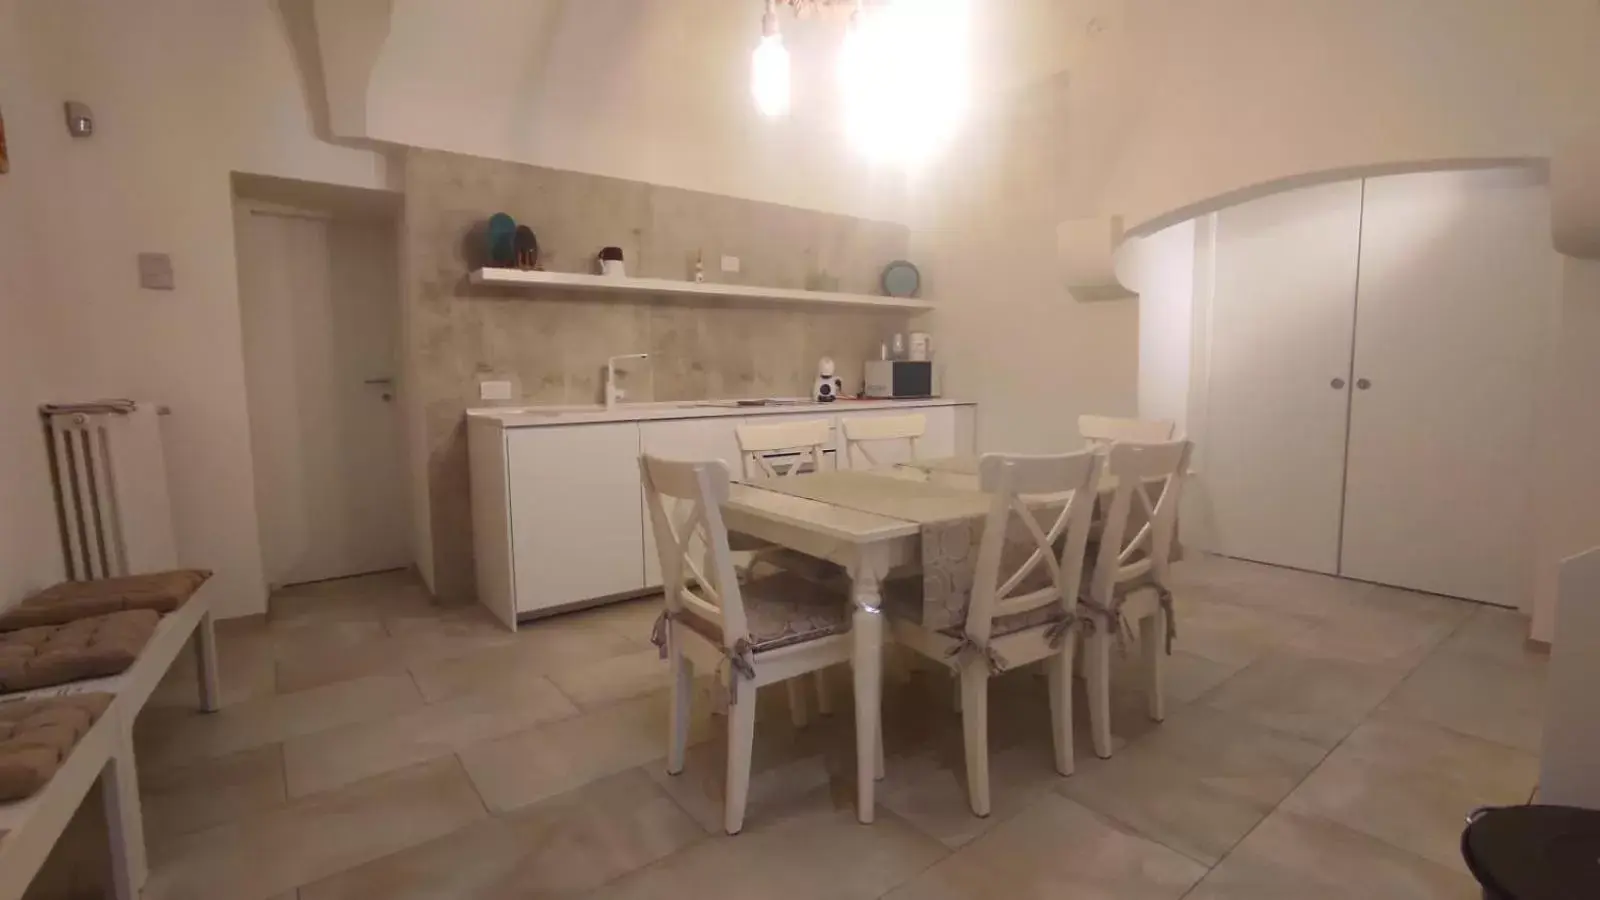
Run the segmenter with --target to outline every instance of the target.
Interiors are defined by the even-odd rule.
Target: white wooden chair
[[[735,429],[736,438],[740,451],[744,480],[795,476],[805,471],[821,471],[824,467],[825,452],[831,439],[832,423],[827,419],[811,419],[799,421],[737,425]]]
[[[1142,674],[1150,718],[1160,722],[1165,717],[1162,677],[1163,662],[1174,633],[1169,585],[1170,557],[1175,538],[1179,500],[1192,444],[1186,441],[1148,444],[1116,443],[1108,448],[1105,472],[1117,480],[1105,512],[1089,585],[1080,602],[1085,612],[1085,664],[1093,741],[1096,754],[1105,759],[1112,754],[1110,719],[1110,660],[1114,644],[1121,645],[1138,623]],[[1130,535],[1129,523],[1134,502],[1138,502],[1146,522]]]
[[[783,478],[825,470],[826,450],[832,438],[832,422],[826,418],[797,421],[737,425],[735,433],[740,452],[743,479],[748,482],[768,478]],[[747,572],[756,572],[756,566],[763,563],[781,570],[788,570],[814,581],[825,582],[836,580],[843,574],[838,566],[785,547],[769,545],[755,550],[746,567]],[[807,707],[803,682],[792,678],[787,685],[792,718],[796,727],[803,727],[807,720]],[[833,712],[823,670],[815,673],[819,712],[827,716]]]
[[[726,686],[729,703],[725,828],[730,835],[741,831],[748,790],[758,687],[813,672],[851,659],[851,604],[847,592],[834,593],[789,572],[740,584],[720,511],[729,494],[730,477],[725,463],[669,461],[645,455],[640,458],[644,489],[663,571],[665,607],[653,637],[670,661],[672,698],[667,771],[676,775],[684,769],[694,668],[715,672]],[[666,498],[678,499],[683,515],[676,523],[668,516]],[[696,560],[695,536],[707,550]]]
[[[867,468],[880,467],[897,461],[881,451],[875,453],[873,448],[903,442],[908,449],[903,461],[917,459],[918,442],[925,435],[927,424],[926,416],[919,414],[885,417],[872,416],[845,418],[841,420],[841,429],[845,442],[846,468]]]
[[[1095,415],[1081,415],[1078,420],[1079,432],[1089,447],[1096,448],[1119,442],[1138,443],[1156,443],[1170,441],[1175,430],[1175,423],[1165,420],[1146,420]]]
[[[954,669],[959,677],[970,807],[977,816],[990,813],[987,728],[987,693],[989,677],[1007,669],[1047,659],[1056,768],[1062,776],[1074,770],[1072,727],[1072,679],[1075,644],[1073,637],[1086,545],[1102,460],[1090,450],[1067,455],[1035,456],[985,454],[980,461],[980,484],[994,498],[983,526],[965,621],[958,632],[931,630],[889,606],[891,631],[896,641]],[[941,561],[924,559],[924,566],[939,566]]]

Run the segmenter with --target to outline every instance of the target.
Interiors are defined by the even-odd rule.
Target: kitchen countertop
[[[611,410],[598,406],[518,406],[478,408],[467,410],[468,418],[496,422],[503,428],[681,419],[797,414],[835,414],[856,411],[905,409],[975,405],[974,401],[938,398],[895,400],[841,400],[829,403],[810,402],[767,406],[735,406],[733,401],[716,400],[639,403],[624,403]]]

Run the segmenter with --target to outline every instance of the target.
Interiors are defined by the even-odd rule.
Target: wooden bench
[[[213,615],[214,589],[206,584],[184,604],[164,616],[134,664],[118,675],[0,696],[0,702],[98,691],[114,694],[114,701],[76,747],[48,785],[26,800],[0,806],[0,900],[21,899],[97,778],[101,781],[110,840],[113,896],[118,900],[137,900],[148,873],[132,728],[138,715],[189,639],[195,637],[201,710],[211,713],[221,705]]]

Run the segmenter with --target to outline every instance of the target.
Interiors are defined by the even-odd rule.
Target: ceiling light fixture
[[[790,60],[779,30],[776,9],[776,0],[767,0],[765,12],[762,19],[762,36],[753,54],[751,90],[758,110],[768,117],[786,116],[790,105]]]
[[[752,91],[758,110],[771,117],[788,112],[790,80],[789,57],[778,31],[778,6],[788,6],[800,18],[835,9],[850,9],[849,20],[836,64],[845,130],[852,143],[866,155],[884,162],[916,163],[951,136],[966,110],[969,81],[970,0],[766,0],[761,42],[756,49],[752,70]]]

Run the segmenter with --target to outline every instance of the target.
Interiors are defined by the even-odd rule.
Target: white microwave
[[[886,360],[870,360],[865,363],[864,397],[884,399],[919,398],[933,397],[937,395],[933,365],[932,361]]]

